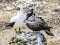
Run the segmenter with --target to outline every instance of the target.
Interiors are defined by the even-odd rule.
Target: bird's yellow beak
[[[20,10],[20,8],[19,7],[15,7],[11,10]]]

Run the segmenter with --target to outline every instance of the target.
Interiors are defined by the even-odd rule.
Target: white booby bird
[[[31,10],[32,12],[28,14],[27,15],[27,19],[26,17],[27,21],[27,24],[26,22],[27,27],[34,31],[39,31],[44,30],[48,35],[53,36],[55,35],[50,31],[51,26],[50,28],[47,23],[46,23],[42,17],[34,16],[33,15],[32,11],[33,12],[32,8]],[[32,20],[29,19],[31,16]],[[32,14],[31,15],[31,13],[32,13]],[[29,16],[28,17],[28,15],[29,15]]]
[[[26,17],[23,12],[23,7],[22,6],[18,6],[18,8],[13,8],[13,10],[18,10],[17,13],[17,15],[11,18],[10,22],[7,26],[6,24],[6,27],[10,27],[19,28],[20,30],[19,26],[20,28],[23,24]]]
[[[17,16],[18,14],[17,19],[14,26],[16,28],[22,27],[24,24],[24,20],[26,19],[26,15],[24,15],[23,11],[23,7],[21,5],[20,9],[17,14]]]

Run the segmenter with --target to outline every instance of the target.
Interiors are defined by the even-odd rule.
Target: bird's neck
[[[23,13],[23,9],[21,9],[17,12],[21,13],[19,12]]]
[[[20,20],[21,18],[21,22],[22,21],[27,17],[25,16],[23,11],[25,10],[22,9],[18,11],[17,14],[17,16]]]
[[[19,16],[23,16],[23,9],[22,9],[18,11],[17,14]]]

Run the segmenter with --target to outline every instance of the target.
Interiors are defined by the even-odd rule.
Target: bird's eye
[[[20,10],[19,6],[17,9],[18,10]]]

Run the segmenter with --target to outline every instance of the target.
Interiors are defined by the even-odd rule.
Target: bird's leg
[[[18,29],[21,30],[21,28]]]
[[[21,33],[23,32],[19,31],[22,29],[20,27],[18,32]]]
[[[16,34],[17,32],[15,27],[15,29]]]
[[[18,34],[22,33],[20,30],[22,29],[18,28],[17,31],[15,27],[15,31],[17,35]]]

